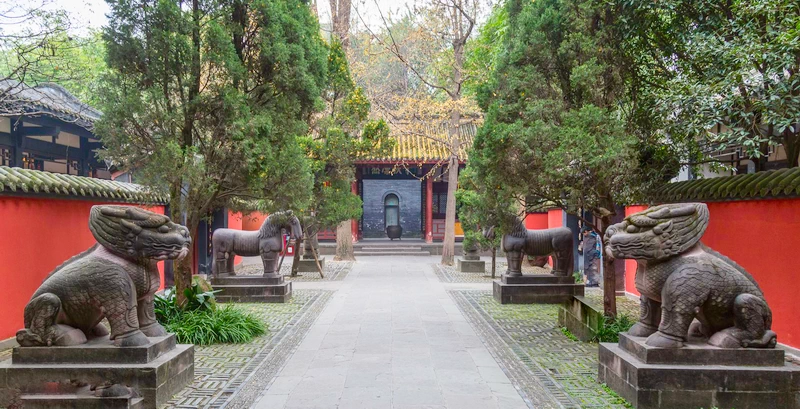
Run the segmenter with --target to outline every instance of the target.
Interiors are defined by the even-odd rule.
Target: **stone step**
[[[238,286],[279,285],[283,283],[283,279],[280,277],[273,278],[269,277],[264,277],[261,275],[239,275],[235,276],[227,275],[226,276],[212,277],[210,283],[214,289],[218,289],[224,286]]]
[[[253,295],[231,296],[217,296],[216,301],[220,303],[228,303],[232,302],[237,303],[287,303],[291,298],[291,291],[285,294],[269,295]]]
[[[401,246],[373,247],[364,247],[354,250],[369,252],[377,252],[398,251],[423,251],[421,246]]]
[[[12,363],[17,364],[144,364],[152,361],[175,348],[176,342],[174,333],[161,337],[151,337],[147,339],[151,342],[147,345],[132,347],[121,347],[115,346],[108,336],[91,339],[87,343],[73,346],[51,347],[17,347],[12,350]]]
[[[104,397],[102,398],[89,395],[77,394],[29,394],[19,396],[25,409],[62,409],[70,408],[93,409],[144,409],[144,398],[140,397]]]
[[[385,252],[363,251],[355,251],[353,255],[357,256],[429,256],[431,255],[429,251],[412,251],[389,251]]]

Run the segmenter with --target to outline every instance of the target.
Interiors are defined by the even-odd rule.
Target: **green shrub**
[[[619,333],[628,331],[636,321],[625,315],[618,315],[615,320],[606,316],[603,323],[597,331],[592,341],[597,342],[619,342]]]
[[[178,306],[174,287],[165,290],[163,294],[155,296],[155,312],[157,320],[171,333],[175,333],[178,342],[205,345],[220,343],[247,343],[254,337],[266,334],[267,326],[257,318],[230,305],[223,308],[216,308],[215,294],[221,290],[214,291],[204,287],[201,283],[193,281],[193,285],[185,291],[187,302],[185,309]]]
[[[573,272],[573,276],[576,284],[580,284],[583,283],[584,276],[583,275],[581,271],[577,270]]]
[[[194,311],[185,311],[169,322],[165,323],[167,331],[175,334],[179,343],[190,343],[200,345],[205,345],[221,343],[245,343],[251,341],[253,337],[265,334],[267,329],[266,325],[257,318],[232,306],[228,306],[211,311],[198,310]]]

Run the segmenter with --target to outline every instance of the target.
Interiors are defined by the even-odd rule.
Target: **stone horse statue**
[[[622,222],[610,226],[605,233],[606,252],[609,257],[637,260],[638,266],[635,278],[636,288],[641,294],[640,320],[627,333],[632,336],[647,337],[646,345],[664,348],[681,348],[688,337],[707,339],[708,344],[722,348],[775,348],[777,335],[771,330],[772,314],[761,289],[751,275],[735,262],[704,245],[700,240],[708,225],[710,215],[705,203],[681,203],[659,205],[629,216]]]
[[[573,256],[574,246],[573,236],[571,230],[565,227],[539,230],[528,230],[520,218],[513,216],[510,221],[511,229],[509,233],[504,235],[500,246],[506,254],[508,266],[507,276],[522,276],[521,268],[524,255],[538,257],[554,254],[554,263],[552,274],[566,277],[572,275],[574,262]],[[488,238],[494,237],[494,226],[484,230],[484,235]]]
[[[97,242],[94,246],[68,260],[51,272],[34,294],[24,310],[24,328],[18,331],[16,337],[21,347],[38,346],[66,346],[86,343],[88,339],[110,334],[101,321],[106,317],[111,327],[110,338],[118,346],[137,346],[149,344],[148,337],[166,336],[166,331],[156,320],[154,309],[154,293],[161,287],[157,260],[178,259],[186,256],[191,239],[187,228],[173,222],[166,216],[131,206],[102,205],[92,207],[89,216],[89,228]]]
[[[290,209],[286,211],[273,213],[268,216],[258,231],[244,231],[232,229],[216,229],[212,236],[212,246],[213,256],[212,273],[215,277],[221,274],[228,274],[235,275],[233,262],[235,255],[244,256],[261,256],[263,263],[265,276],[277,274],[278,260],[278,255],[283,246],[283,240],[281,229],[288,231],[291,239],[299,239],[303,236],[300,222]]]

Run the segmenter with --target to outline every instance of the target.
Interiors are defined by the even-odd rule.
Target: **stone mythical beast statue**
[[[300,222],[291,210],[273,213],[267,217],[258,231],[245,231],[230,229],[216,229],[212,236],[212,247],[213,255],[212,274],[216,276],[220,274],[235,274],[233,265],[235,255],[246,256],[261,256],[264,267],[264,275],[272,275],[277,274],[278,258],[278,253],[282,250],[283,240],[281,233],[282,228],[289,232],[291,239],[298,239],[302,237],[302,230]]]
[[[607,255],[616,258],[634,259],[639,262],[635,280],[637,289],[641,294],[641,318],[628,332],[632,336],[648,337],[646,343],[651,346],[669,348],[681,348],[688,336],[708,338],[708,344],[723,348],[773,348],[776,344],[776,335],[771,329],[772,315],[761,290],[753,277],[733,261],[702,244],[700,240],[708,225],[709,213],[706,205],[701,203],[659,205],[630,216],[620,223],[610,226],[605,235]]]
[[[554,264],[552,274],[566,277],[572,275],[574,262],[573,253],[574,242],[571,230],[567,228],[557,228],[537,230],[528,230],[521,219],[514,217],[510,222],[511,231],[503,236],[501,246],[507,257],[508,268],[507,275],[512,276],[521,276],[522,259],[525,255],[534,256],[545,256],[553,254]],[[484,231],[484,235],[488,238],[494,237],[494,226]]]
[[[97,243],[85,252],[71,258],[53,271],[34,294],[24,310],[24,329],[17,331],[17,340],[21,346],[61,346],[83,344],[89,338],[108,335],[108,330],[99,322],[106,317],[111,327],[110,337],[117,346],[136,346],[149,344],[148,336],[164,336],[167,331],[156,321],[153,304],[154,294],[160,286],[160,278],[156,263],[160,260],[182,258],[188,253],[188,246],[191,241],[188,230],[183,226],[174,223],[166,216],[130,206],[103,205],[91,207],[89,227]]]

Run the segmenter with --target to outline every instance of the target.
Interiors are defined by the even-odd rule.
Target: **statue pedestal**
[[[298,261],[298,267],[297,272],[311,272],[318,273],[318,270],[316,262],[313,258],[314,257],[308,258],[304,257]],[[324,273],[325,265],[325,260],[324,256],[319,258],[319,263]]]
[[[171,397],[193,381],[194,373],[194,345],[176,345],[174,334],[163,337],[153,337],[148,345],[136,347],[117,347],[106,337],[96,338],[82,345],[58,347],[17,347],[13,349],[11,359],[0,362],[0,407],[6,407],[14,403],[21,403],[26,408],[60,408],[64,407],[87,408],[156,408],[166,403]],[[129,393],[113,397],[97,397],[91,387],[105,384],[118,384],[130,388]]]
[[[251,276],[221,275],[212,278],[211,284],[215,290],[223,290],[216,294],[216,301],[221,302],[264,303],[284,303],[289,301],[291,297],[292,287],[292,283],[285,280],[282,275],[277,274],[274,276]]]
[[[779,349],[721,349],[706,344],[704,340],[689,340],[684,348],[674,349],[656,348],[645,345],[646,338],[629,336],[621,332],[619,344],[601,343],[599,349],[599,369],[598,380],[605,383],[638,409],[664,408],[675,409],[689,409],[717,407],[742,409],[773,408],[800,409],[800,367],[784,362],[784,351]]]
[[[466,256],[462,259],[457,259],[457,270],[461,272],[470,273],[485,273],[485,261],[469,259]]]
[[[549,304],[557,304],[569,301],[575,296],[584,296],[584,284],[575,284],[573,276],[564,277],[547,274],[512,276],[503,273],[499,280],[495,280],[493,284],[493,296],[500,304],[528,304],[532,303]]]

